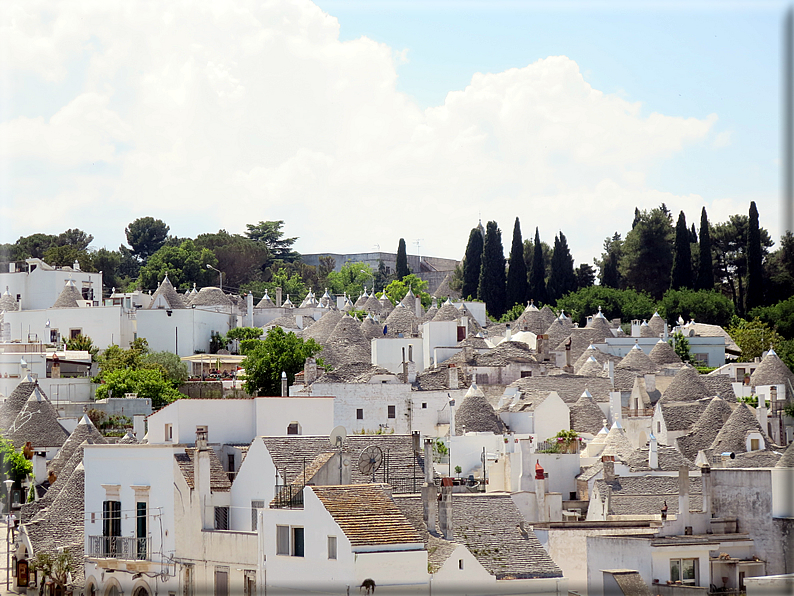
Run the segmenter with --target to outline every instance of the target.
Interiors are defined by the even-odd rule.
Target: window
[[[252,570],[244,570],[244,592],[245,596],[256,596],[256,571]]]
[[[462,570],[464,569],[464,564],[463,559],[459,559],[458,566],[459,564],[459,569]]]
[[[173,441],[173,429],[172,424],[165,424],[164,429],[164,435],[165,441]]]
[[[104,554],[108,555],[112,555],[116,554],[117,542],[116,538],[121,536],[121,502],[117,500],[107,500],[103,502],[103,530]]]
[[[292,546],[292,556],[300,557],[304,556],[304,527],[293,527],[292,530],[293,545]]]
[[[327,543],[328,541],[328,559],[337,560],[337,536],[328,536]]]
[[[521,371],[520,375],[522,379],[523,378],[531,377],[532,375],[532,371]]]
[[[758,451],[760,448],[760,443],[759,439],[755,438],[751,438],[753,439],[750,439],[751,449],[749,450],[754,451]]]
[[[59,330],[57,329],[50,329],[50,343],[55,344],[59,343],[60,337]]]
[[[698,586],[698,563],[699,559],[695,558],[689,559],[670,559],[670,579],[674,582],[681,581],[682,584]]]
[[[229,575],[229,567],[215,567],[215,596],[229,596],[229,587],[228,583]]]
[[[356,411],[356,419],[359,420],[363,420],[364,418],[364,412],[362,408],[358,408]]]
[[[227,460],[228,462],[228,470],[226,470],[230,473],[234,473],[235,471],[235,457],[234,453],[230,453],[232,454],[228,454]]]
[[[137,556],[138,560],[146,560],[147,552],[147,502],[136,502],[136,526],[137,548]]]
[[[70,338],[73,339],[82,334],[82,329],[80,328],[73,328],[71,329],[70,330]]]
[[[253,531],[257,531],[258,527],[258,516],[259,510],[264,508],[264,500],[253,500],[251,503],[251,514],[252,512],[251,529]]]
[[[421,404],[422,409],[427,409],[427,402],[422,402],[422,406]]]
[[[661,422],[659,421],[657,421],[657,433],[661,433]]]
[[[396,417],[396,406],[392,405],[388,405],[388,418],[391,419],[395,419]]]
[[[276,539],[277,543],[276,552],[277,555],[290,555],[290,530],[289,526],[276,526]]]
[[[229,507],[215,507],[215,530],[229,530]]]
[[[288,425],[287,430],[287,435],[299,435],[299,425],[297,422],[293,422]]]

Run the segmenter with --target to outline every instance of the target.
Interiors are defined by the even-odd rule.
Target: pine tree
[[[486,228],[486,234],[483,249],[478,298],[485,302],[488,313],[498,320],[506,311],[506,294],[505,261],[504,252],[501,237],[501,232],[495,221],[488,221]]]
[[[476,298],[478,295],[479,282],[483,250],[483,236],[478,228],[473,228],[470,234],[465,254],[463,266],[463,281],[461,289],[461,294],[464,299],[469,297]]]
[[[699,239],[699,265],[696,285],[696,289],[701,290],[712,290],[714,286],[714,279],[712,255],[710,232],[706,209],[703,206],[701,214],[701,219]]]
[[[554,249],[551,260],[551,272],[549,278],[547,290],[549,300],[554,302],[568,293],[576,290],[577,286],[577,278],[574,269],[574,263],[568,246],[566,236],[561,232],[555,238]]]
[[[398,280],[400,280],[404,277],[410,274],[410,270],[408,266],[406,247],[405,239],[401,238],[400,237],[396,259],[396,275]]]
[[[545,281],[545,265],[541,243],[537,226],[536,228],[533,258],[530,276],[530,296],[538,306],[547,302],[547,293]]]
[[[764,297],[762,259],[761,236],[759,228],[759,217],[755,202],[750,203],[747,243],[748,274],[747,283],[746,312],[749,312],[752,308],[763,305]]]
[[[514,227],[507,278],[506,289],[506,304],[509,309],[516,304],[523,305],[528,299],[529,293],[529,289],[526,265],[523,256],[523,244],[520,226],[519,218],[516,216]]]
[[[690,234],[686,224],[685,213],[681,211],[677,222],[675,240],[674,256],[671,279],[671,289],[692,288],[692,280]]]

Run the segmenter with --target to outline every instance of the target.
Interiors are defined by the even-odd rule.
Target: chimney
[[[276,291],[276,301],[275,306],[277,307],[281,307],[282,305],[282,288],[277,286]]]
[[[466,362],[470,362],[473,358],[474,354],[472,346],[468,345],[465,345],[463,349],[464,359]]]
[[[246,297],[246,326],[250,327],[254,327],[254,299],[253,294],[249,291]]]
[[[296,314],[295,316],[297,328],[302,330],[304,328],[303,319],[303,315]]]
[[[641,321],[636,319],[631,321],[631,337],[636,338],[641,337]]]
[[[458,369],[454,366],[450,366],[448,369],[448,388],[452,390],[459,388],[458,373]]]
[[[288,381],[286,373],[282,370],[281,377],[281,396],[283,397],[287,397],[288,395]]]
[[[419,431],[412,431],[412,449],[417,455],[421,448],[421,444],[420,433]]]
[[[611,385],[614,387],[615,373],[615,365],[613,360],[609,358],[608,363],[608,373]]]
[[[682,527],[685,534],[687,531],[686,529],[689,524],[689,508],[690,510],[689,493],[690,484],[689,477],[689,471],[687,466],[681,466],[679,469],[679,517],[682,523]]]
[[[538,521],[542,523],[549,521],[549,513],[545,498],[546,496],[546,483],[545,472],[543,468],[539,463],[539,460],[536,460],[535,471],[535,493],[536,497]]]
[[[614,461],[614,456],[602,456],[603,472],[603,477],[606,482],[612,482],[615,480]]]
[[[654,470],[659,468],[658,459],[658,447],[657,440],[654,434],[651,432],[649,442],[649,467]]]
[[[46,451],[34,451],[32,461],[35,484],[39,484],[48,479],[48,474],[46,456]]]
[[[511,325],[508,323],[506,325],[504,339],[506,341],[510,341],[512,337]]]
[[[423,518],[427,527],[429,532],[435,532],[438,512],[438,501],[435,483],[433,481],[432,444],[432,439],[425,439],[424,444],[424,461],[425,481],[422,487],[423,511]]]
[[[405,347],[401,347],[402,357],[402,361],[401,365],[402,371],[402,383],[408,383],[408,369],[406,357],[406,352]]]
[[[765,433],[768,429],[768,411],[766,405],[766,396],[760,392],[758,395],[758,407],[756,410],[756,414],[758,422]]]
[[[469,320],[468,316],[461,316],[459,326],[463,327],[465,331],[465,337],[462,339],[466,339],[469,335]]]
[[[618,420],[622,420],[622,414],[621,391],[611,391],[609,395],[610,411],[613,423]],[[610,365],[612,365],[612,361],[610,361]],[[610,369],[614,370],[611,366]]]
[[[416,296],[415,301],[415,313],[416,317],[420,319],[423,317],[422,306],[421,300],[419,296]]]
[[[443,477],[439,506],[439,526],[440,532],[444,539],[450,541],[454,539],[453,517],[452,504],[452,479],[448,477]]]
[[[711,518],[712,502],[712,481],[710,473],[710,466],[707,464],[701,467],[702,492],[703,500],[702,510],[706,518]]]
[[[196,439],[195,450],[193,460],[193,479],[194,491],[197,496],[201,513],[202,529],[214,529],[214,509],[211,503],[210,476],[210,456],[208,444],[208,431],[206,426],[196,426]]]
[[[406,363],[406,383],[415,383],[417,374],[417,365],[412,360]]]
[[[317,378],[317,366],[316,359],[312,357],[308,357],[305,362],[304,367],[304,384],[307,386],[312,384]]]

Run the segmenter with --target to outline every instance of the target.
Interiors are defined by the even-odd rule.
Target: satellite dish
[[[373,444],[364,449],[360,455],[358,462],[358,468],[361,474],[367,476],[371,475],[374,483],[375,472],[381,467],[383,459],[383,453],[381,449]]]
[[[344,427],[340,425],[334,428],[331,433],[329,437],[329,441],[333,447],[341,448],[343,443],[346,438],[346,431]]]

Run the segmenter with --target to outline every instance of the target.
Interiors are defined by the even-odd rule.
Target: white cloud
[[[721,148],[730,146],[732,142],[732,131],[731,130],[721,132],[716,135],[712,144],[713,148]]]
[[[537,224],[547,241],[562,228],[579,259],[588,260],[598,252],[603,236],[628,228],[635,205],[650,207],[664,200],[672,209],[703,202],[698,196],[674,196],[646,186],[646,172],[691,144],[705,142],[718,116],[701,119],[642,114],[641,105],[592,88],[571,59],[560,55],[499,73],[476,73],[467,88],[449,92],[443,105],[423,110],[396,89],[397,67],[408,55],[365,37],[340,43],[338,21],[307,1],[168,2],[134,5],[98,1],[69,4],[26,3],[1,9],[5,51],[20,58],[12,63],[21,73],[56,82],[82,75],[80,94],[62,97],[62,108],[52,116],[18,117],[0,124],[10,203],[0,213],[15,220],[23,205],[73,205],[72,209],[55,208],[51,232],[77,225],[112,247],[123,241],[123,227],[134,217],[151,215],[165,219],[177,235],[192,235],[221,228],[241,232],[246,222],[284,218],[289,234],[300,236],[300,251],[354,251],[396,247],[398,237],[423,238],[423,253],[460,258],[478,212],[499,222],[506,237],[518,215],[528,236]],[[44,222],[16,223],[13,234],[38,232]],[[24,158],[42,166],[34,175],[14,166]],[[84,166],[99,161],[113,166],[97,174],[86,173]],[[69,86],[49,83],[56,94]]]

